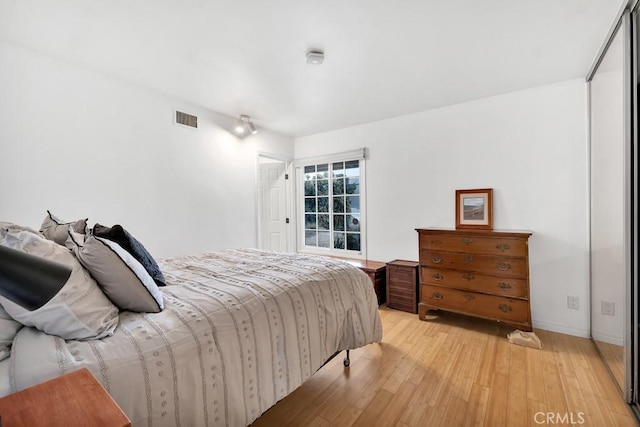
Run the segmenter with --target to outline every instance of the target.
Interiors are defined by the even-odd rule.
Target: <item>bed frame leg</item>
[[[349,351],[347,348],[346,352],[346,356],[343,361],[343,363],[345,367],[349,367],[350,365]]]

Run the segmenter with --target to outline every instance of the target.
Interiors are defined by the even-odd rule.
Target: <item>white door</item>
[[[262,249],[272,251],[283,252],[287,252],[287,236],[286,197],[285,163],[281,161],[272,161],[264,163],[260,162],[260,187],[259,191],[260,197],[260,226],[261,234],[260,245]]]

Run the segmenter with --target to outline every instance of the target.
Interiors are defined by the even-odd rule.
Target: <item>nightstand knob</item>
[[[463,262],[468,263],[474,262],[472,261],[474,260],[473,256],[469,255],[465,255],[463,258]]]
[[[473,239],[469,238],[463,238],[462,240],[463,244],[468,245],[472,243],[473,243]]]
[[[443,259],[440,257],[435,256],[433,257],[432,258],[432,262],[437,264],[441,263]]]
[[[436,292],[432,294],[432,296],[434,299],[439,300],[443,299],[443,295],[441,294],[442,293]]]
[[[462,277],[468,281],[474,280],[475,278],[475,276],[473,274],[467,273],[462,276]]]
[[[509,283],[503,282],[501,282],[497,284],[497,287],[503,290],[507,290],[512,288],[512,285]]]
[[[436,280],[439,281],[443,279],[443,277],[440,273],[436,273],[431,276]]]

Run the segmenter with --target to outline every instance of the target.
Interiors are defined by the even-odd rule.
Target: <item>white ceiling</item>
[[[0,0],[0,39],[165,93],[230,116],[249,114],[257,126],[295,137],[313,134],[573,78],[585,77],[624,0],[172,0]],[[326,60],[322,66],[307,65],[304,54],[311,49],[325,50]]]

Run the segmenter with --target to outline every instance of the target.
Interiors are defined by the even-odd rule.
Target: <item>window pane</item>
[[[328,164],[319,164],[321,165],[317,165],[317,179],[328,179],[329,176],[328,171]]]
[[[349,196],[347,197],[346,198],[346,212],[351,213],[360,213],[360,204],[359,206],[360,197],[358,196]]]
[[[332,164],[332,167],[333,177],[340,177],[344,176],[344,162],[336,162]]]
[[[322,214],[318,215],[318,229],[321,230],[329,230],[329,220],[330,216],[327,214]]]
[[[307,229],[314,230],[317,228],[316,219],[316,215],[314,214],[305,214],[305,228]]]
[[[347,231],[355,231],[359,232],[360,230],[360,226],[359,215],[347,215],[346,219]]]
[[[353,160],[355,161],[351,161],[345,162],[346,176],[351,177],[357,177],[360,175],[359,172],[359,161],[357,160]]]
[[[312,197],[311,198],[307,197],[306,199],[305,197],[305,212],[316,212],[316,198]]]
[[[344,194],[344,179],[342,178],[338,178],[333,180],[333,194],[335,195]]]
[[[345,198],[343,197],[334,197],[333,200],[333,212],[337,213],[341,213],[345,212],[345,208],[344,204],[345,202]]]
[[[318,247],[330,248],[330,233],[328,232],[318,232]]]
[[[317,243],[316,232],[307,230],[306,232],[305,230],[305,245],[308,246],[317,246]]]
[[[329,212],[329,198],[327,197],[318,197],[318,212]]]
[[[327,180],[318,180],[317,183],[317,194],[320,195],[328,195],[329,191],[329,181]]]
[[[346,193],[349,194],[359,194],[359,178],[355,178],[351,177],[350,178],[346,178]]]
[[[347,250],[355,250],[360,251],[360,234],[358,233],[347,233]]]
[[[345,216],[343,215],[334,215],[334,230],[337,231],[345,231]]]
[[[305,177],[305,181],[314,180],[316,175],[315,172],[315,165],[311,165],[313,166],[305,166],[304,171]]]
[[[334,233],[334,248],[337,249],[345,249],[345,233]]]
[[[304,185],[305,189],[305,196],[315,196],[316,194],[316,192],[315,181],[305,181]]]

